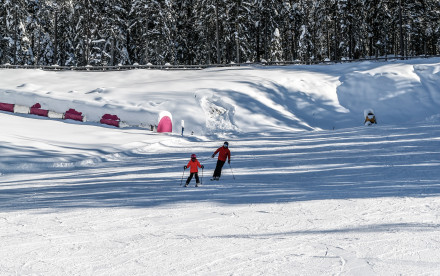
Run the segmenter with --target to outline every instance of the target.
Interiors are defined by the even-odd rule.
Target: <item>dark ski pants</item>
[[[198,172],[194,172],[196,173],[190,173],[190,175],[187,179],[186,184],[189,184],[193,177],[194,176],[196,180],[196,183],[200,183],[199,179]]]
[[[220,177],[221,175],[222,168],[226,161],[224,161],[218,160],[217,163],[216,167],[214,171],[213,177]]]

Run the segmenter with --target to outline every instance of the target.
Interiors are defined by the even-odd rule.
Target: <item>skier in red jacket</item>
[[[222,168],[228,158],[228,162],[230,165],[230,161],[231,155],[230,151],[228,148],[229,145],[228,142],[224,142],[223,146],[218,148],[214,153],[212,156],[213,159],[218,152],[219,154],[217,163],[212,179],[210,180],[219,180],[219,179],[221,175]]]
[[[196,182],[196,187],[198,187],[200,183],[198,173],[198,168],[204,168],[204,166],[200,164],[196,157],[196,154],[192,154],[191,157],[191,159],[185,167],[184,165],[184,169],[190,168],[190,175],[187,179],[185,186],[186,188],[192,179],[194,175],[195,176]]]

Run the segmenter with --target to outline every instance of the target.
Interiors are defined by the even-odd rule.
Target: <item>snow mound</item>
[[[357,70],[349,72],[341,77],[341,84],[337,89],[339,100],[341,104],[349,109],[351,113],[358,113],[368,107],[374,107],[374,109],[381,117],[381,122],[386,124],[415,123],[422,122],[433,115],[437,114],[440,106],[440,94],[438,93],[440,85],[440,77],[439,73],[440,67],[438,63],[418,65],[397,63],[391,64],[385,64],[370,66],[362,70]],[[412,116],[407,116],[409,112]]]
[[[199,103],[204,112],[205,116],[206,124],[206,129],[208,133],[225,132],[234,132],[238,130],[237,126],[234,123],[235,106],[229,104],[224,101],[219,97],[214,96],[210,96],[203,96],[199,99]]]
[[[192,133],[199,136],[226,133],[265,132],[275,130],[300,131],[340,129],[362,126],[362,110],[372,107],[380,116],[380,123],[387,125],[400,125],[403,117],[405,125],[409,123],[419,124],[439,113],[440,101],[440,58],[404,61],[348,63],[329,65],[267,67],[247,66],[232,68],[212,68],[204,70],[163,71],[159,70],[138,70],[118,72],[56,72],[36,70],[0,70],[0,102],[29,106],[39,102],[44,108],[60,113],[72,108],[82,112],[91,122],[98,122],[103,114],[115,114],[130,126],[149,127],[157,122],[157,114],[165,110],[170,112],[176,122],[185,121],[185,135]],[[181,133],[181,127],[177,124],[173,124],[173,133]]]

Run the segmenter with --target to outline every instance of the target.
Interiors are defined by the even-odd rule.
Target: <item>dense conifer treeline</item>
[[[66,65],[71,66],[131,64],[207,64],[256,61],[310,61],[352,59],[393,55],[437,55],[440,49],[440,1],[436,0],[55,0],[0,0],[0,64],[29,65]]]

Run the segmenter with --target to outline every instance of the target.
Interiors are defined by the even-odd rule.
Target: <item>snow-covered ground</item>
[[[0,70],[0,101],[29,106],[39,101],[43,108],[61,112],[73,107],[88,117],[87,123],[0,112],[0,275],[439,275],[440,269],[440,59],[421,59],[412,61],[370,62],[319,66],[247,67],[183,71],[138,70],[121,72],[49,72],[37,70]],[[181,180],[189,175],[183,169],[191,153],[196,153],[204,166],[202,187],[180,187]],[[209,181],[216,162],[210,156],[225,140],[229,141],[232,154],[231,166],[225,165],[220,182]],[[157,113],[168,110],[173,116],[174,134],[159,134],[144,128],[157,122]],[[116,114],[131,126],[121,129],[98,124],[99,118],[105,113]],[[363,127],[363,110],[373,108],[379,121],[377,126]],[[185,120],[185,136],[180,136],[180,120]]]

